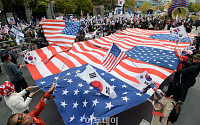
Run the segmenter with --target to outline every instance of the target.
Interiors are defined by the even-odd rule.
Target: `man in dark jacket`
[[[21,92],[21,90],[25,89],[29,86],[28,85],[25,80],[23,76],[22,77],[21,68],[23,68],[23,65],[20,65],[18,66],[12,62],[11,61],[12,57],[9,54],[5,53],[2,56],[2,58],[6,61],[3,64],[3,66],[12,83],[15,87],[15,91],[17,92]],[[25,95],[28,96],[30,93],[29,92]]]
[[[2,58],[2,56],[5,52],[6,53],[10,55],[11,55],[12,59],[11,62],[14,62],[12,63],[17,64],[17,60],[18,56],[19,55],[21,54],[17,54],[17,55],[12,52],[9,45],[5,45],[4,47],[4,51],[3,49],[0,54],[2,63],[6,61]]]
[[[186,68],[180,69],[182,70],[177,70],[175,73],[174,77],[174,81],[182,82],[181,83],[182,90],[181,97],[181,101],[184,102],[186,96],[189,88],[193,86],[194,85],[196,81],[195,79],[199,73],[200,69],[200,54],[197,54],[193,56],[193,64],[190,66]]]

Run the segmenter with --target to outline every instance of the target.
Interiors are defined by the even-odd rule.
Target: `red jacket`
[[[176,49],[175,51],[174,51],[176,56],[180,59],[184,59],[182,60],[188,62],[189,58],[186,56],[179,56],[178,52],[177,51]],[[177,70],[181,69],[186,65],[180,62],[182,61],[180,61],[178,66],[177,69]]]
[[[47,90],[44,96],[45,97],[42,97],[40,101],[34,109],[30,112],[27,114],[30,115],[32,117],[33,121],[34,124],[39,125],[45,125],[45,124],[41,118],[40,119],[39,115],[43,109],[45,105],[45,98],[47,98],[51,96],[51,92],[50,94]]]

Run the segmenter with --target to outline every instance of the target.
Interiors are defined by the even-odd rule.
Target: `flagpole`
[[[58,78],[57,78],[55,83],[57,84],[57,82],[61,74],[65,64],[68,58],[70,52],[68,52],[67,56],[63,65],[59,74]]]
[[[89,43],[89,44],[97,47],[105,50],[109,50],[108,49],[95,45],[91,43],[87,41],[87,43]],[[140,68],[137,67],[130,59],[130,57],[127,58],[135,65],[138,70],[142,73],[142,70],[141,72]]]
[[[142,70],[141,72],[140,68],[137,67],[137,65],[130,60],[130,57],[127,58],[134,64],[138,70],[142,73]]]
[[[55,83],[53,84],[57,84],[59,78],[61,74],[65,64],[68,58],[69,52],[68,52],[67,56],[63,65],[60,72],[58,77],[55,82],[56,83],[53,82],[49,84],[48,84],[42,88],[39,89],[34,92],[35,93],[36,93],[46,87],[49,86],[49,85]]]

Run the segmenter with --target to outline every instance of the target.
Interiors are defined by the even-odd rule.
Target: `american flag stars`
[[[64,71],[61,75],[59,80],[58,81],[59,87],[56,88],[57,91],[54,93],[56,97],[54,100],[58,108],[65,123],[65,124],[76,125],[81,124],[85,125],[92,122],[96,121],[96,118],[101,117],[110,117],[108,116],[102,116],[107,113],[112,111],[111,116],[120,112],[115,112],[118,111],[125,110],[126,110],[132,107],[131,105],[137,105],[147,100],[148,95],[144,95],[140,97],[139,97],[135,94],[140,92],[140,91],[120,80],[108,73],[102,77],[104,77],[104,78],[108,77],[109,78],[105,79],[117,93],[117,98],[115,99],[108,98],[108,97],[100,93],[93,87],[78,77],[75,77],[76,73],[72,73],[74,70],[70,71]],[[45,86],[45,83],[50,83],[55,80],[54,78],[59,75],[55,75],[54,77],[45,77],[45,78],[37,81],[38,83],[41,87]],[[100,73],[98,74],[105,73],[104,71],[97,68],[96,67],[96,71]],[[67,75],[67,73],[69,74],[71,75]],[[44,83],[43,85],[40,83]],[[134,103],[138,102],[138,104]],[[67,80],[62,80],[65,79]],[[67,84],[70,83],[72,84]],[[92,88],[94,89],[89,89]],[[87,119],[87,124],[86,122]]]

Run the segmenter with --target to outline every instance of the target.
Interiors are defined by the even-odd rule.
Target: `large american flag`
[[[140,38],[116,33],[112,35],[97,39],[82,42],[74,43],[73,48],[69,51],[69,55],[66,63],[64,66],[64,70],[75,67],[81,66],[85,64],[89,63],[95,66],[100,69],[104,69],[101,64],[101,61],[114,41],[121,49],[122,51],[126,51],[132,48],[137,45],[143,46],[147,46],[161,49],[165,50],[169,50],[173,51],[176,44],[174,41],[155,40],[147,38]],[[147,71],[150,75],[156,84],[161,84],[173,71],[168,69],[157,66],[131,58],[129,59],[125,59],[121,61],[115,69],[110,72],[111,74],[129,84],[137,88],[138,89],[142,89],[139,83],[134,76],[138,76],[141,72],[137,69],[139,68],[143,71]],[[35,51],[42,59],[42,61],[38,63],[34,66],[29,64],[27,66],[34,80],[37,80],[49,76],[53,74],[59,73],[66,58],[68,53],[63,49],[57,46],[58,47],[52,46],[44,48]],[[186,48],[189,44],[184,42],[180,42],[177,48],[179,50]],[[44,62],[52,57],[55,53],[59,53],[46,63]]]
[[[126,57],[125,51],[124,53],[114,42],[111,47],[106,54],[103,59],[101,63],[106,69],[109,73],[111,71],[119,64],[117,63],[121,63],[119,62]]]
[[[27,66],[33,78],[38,86],[42,87],[58,79],[58,74],[62,68],[65,61],[67,57],[67,59],[60,77],[59,76],[57,91],[55,92],[56,98],[54,99],[63,118],[65,124],[86,124],[85,119],[90,120],[89,124],[92,122],[96,121],[97,117],[99,119],[112,116],[127,109],[135,106],[147,100],[153,92],[154,91],[150,90],[145,94],[141,96],[140,92],[143,88],[139,82],[135,77],[141,74],[141,72],[147,71],[153,80],[158,86],[174,71],[167,68],[160,67],[155,64],[151,64],[135,58],[123,59],[112,71],[108,73],[101,64],[101,61],[107,53],[113,42],[120,47],[122,51],[126,51],[138,46],[145,47],[155,48],[169,51],[169,52],[173,52],[176,43],[173,41],[158,40],[154,40],[149,38],[139,37],[135,37],[131,35],[128,35],[116,33],[102,38],[81,42],[74,43],[70,51],[67,51],[61,47],[57,46],[50,46],[33,51],[42,60],[35,65],[28,64]],[[105,80],[113,87],[117,95],[117,99],[112,100],[105,96],[98,93],[90,86],[78,77],[75,72],[82,72],[85,68],[87,64],[91,64],[101,76]],[[180,42],[177,48],[180,50],[187,47],[189,45],[188,43]],[[49,88],[45,88],[44,91],[45,91]]]
[[[55,45],[65,47],[66,49],[70,49],[72,46],[75,40],[77,34],[79,30],[81,23],[82,22],[73,22],[64,20],[46,19],[47,20],[42,20],[40,23],[42,26],[44,30],[44,34],[46,38],[50,45]]]

